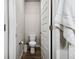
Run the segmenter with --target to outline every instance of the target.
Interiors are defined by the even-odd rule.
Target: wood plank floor
[[[41,59],[41,49],[40,48],[36,48],[35,51],[36,51],[35,54],[30,54],[30,51],[29,48],[27,53],[23,53],[22,58],[20,59]]]

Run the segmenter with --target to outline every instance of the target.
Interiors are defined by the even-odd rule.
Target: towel
[[[63,24],[62,25],[64,26],[63,30],[64,34],[64,38],[66,38],[66,39],[71,45],[75,45],[75,32],[74,34],[75,30],[75,6],[74,8],[75,4],[75,2],[74,4],[75,0],[65,0],[64,10],[63,8],[64,12],[63,10],[63,20],[62,18]]]
[[[64,33],[64,35],[63,35],[66,40],[72,45],[74,45],[74,41],[75,39],[74,35],[75,27],[75,14],[74,9],[75,9],[74,5],[75,7],[74,2],[76,1],[72,0],[60,0],[58,6],[56,13],[55,20],[54,19],[55,23],[55,26],[62,30]],[[63,29],[60,27],[63,26]],[[73,36],[73,40],[72,38]],[[67,28],[68,28],[68,29],[67,30]],[[71,33],[71,31],[72,31],[72,32]],[[73,34],[73,35],[72,36],[72,34]],[[69,36],[68,37],[68,35],[69,35]],[[70,35],[71,35],[71,36],[70,37]],[[72,40],[71,41],[71,39],[72,39]]]
[[[60,26],[60,24],[64,23],[62,22],[63,16],[64,3],[64,0],[59,0],[58,5],[56,9],[56,14],[54,18],[54,22],[55,24],[54,25],[62,30]]]
[[[55,19],[54,17],[54,21],[55,25],[54,23],[55,27],[56,27],[61,30],[63,31],[63,36],[65,39],[69,44],[69,59],[75,59],[75,0],[59,0],[58,6],[56,12]],[[58,32],[58,34],[59,34],[59,33]]]
[[[64,29],[63,27],[64,36],[63,34],[64,38],[68,41],[66,42],[69,42],[69,59],[75,59],[75,0],[65,0],[65,3],[63,13],[63,23]]]

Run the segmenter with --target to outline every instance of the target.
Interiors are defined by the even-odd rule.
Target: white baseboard
[[[23,54],[23,49],[19,58],[20,59],[21,59],[21,58]]]

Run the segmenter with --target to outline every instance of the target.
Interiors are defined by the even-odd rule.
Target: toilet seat
[[[29,42],[30,47],[35,47],[36,43],[35,41],[30,41],[32,42]]]

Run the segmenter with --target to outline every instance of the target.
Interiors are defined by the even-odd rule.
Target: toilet
[[[35,52],[36,40],[35,42],[36,38],[36,34],[31,34],[29,35],[30,39],[29,45],[30,47],[30,53],[32,54],[36,53]]]

